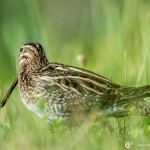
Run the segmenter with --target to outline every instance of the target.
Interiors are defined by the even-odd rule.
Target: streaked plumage
[[[19,87],[22,100],[26,107],[42,118],[46,117],[49,121],[53,121],[58,118],[62,120],[73,120],[78,119],[82,116],[95,112],[99,116],[123,116],[130,115],[131,111],[130,112],[131,108],[134,108],[134,114],[139,115],[146,115],[150,113],[150,107],[147,103],[143,98],[150,96],[150,85],[139,87],[127,87],[119,85],[108,79],[95,73],[82,69],[62,64],[54,63],[49,63],[45,54],[43,47],[38,43],[28,43],[21,46],[20,50],[19,65],[20,68],[18,78]]]

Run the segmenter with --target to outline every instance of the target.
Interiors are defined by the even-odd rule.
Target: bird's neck
[[[30,63],[30,64],[22,66],[20,66],[19,71],[19,73],[28,73],[26,74],[30,73],[29,74],[41,72],[39,71],[45,66],[49,64],[49,62],[47,61],[42,63],[34,62],[34,61]]]

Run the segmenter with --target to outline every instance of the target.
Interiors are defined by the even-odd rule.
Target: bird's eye
[[[23,50],[23,48],[20,48],[20,52],[24,51]]]

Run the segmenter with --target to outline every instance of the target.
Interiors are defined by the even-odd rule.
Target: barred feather
[[[131,114],[130,109],[134,107],[134,114],[141,115],[145,115],[150,114],[150,105],[142,99],[150,96],[150,85],[139,87],[127,87],[119,85],[108,79],[95,73],[82,69],[62,64],[54,63],[49,63],[46,57],[43,47],[38,43],[28,43],[21,46],[22,50],[20,54],[19,64],[20,68],[18,79],[21,97],[25,105],[32,111],[41,117],[47,117],[51,121],[60,118],[63,120],[68,120],[78,118],[83,115],[89,114],[93,111],[96,111],[96,114],[102,116],[125,116]],[[41,106],[45,106],[42,109]]]

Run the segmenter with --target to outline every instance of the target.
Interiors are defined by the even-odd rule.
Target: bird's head
[[[36,69],[34,70],[38,69],[44,65],[48,63],[48,61],[46,57],[45,52],[42,46],[38,43],[27,43],[23,45],[20,48],[19,63],[20,70],[21,69],[29,68],[33,70]]]

